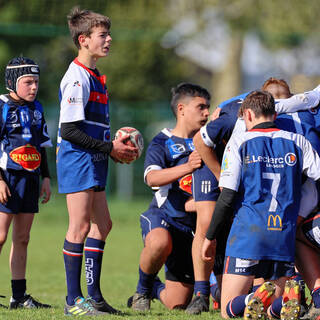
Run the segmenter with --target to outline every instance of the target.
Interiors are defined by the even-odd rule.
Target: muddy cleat
[[[253,320],[257,319],[262,320],[268,319],[267,312],[266,314],[265,309],[262,301],[258,298],[253,297],[248,303],[245,309],[244,314],[244,319],[247,320]]]
[[[300,303],[301,298],[300,287],[299,283],[295,280],[294,279],[290,279],[286,281],[283,296],[282,294],[283,300],[284,304],[285,303],[290,300],[294,300],[299,302]]]
[[[306,320],[320,320],[320,308],[315,308],[313,302],[310,308],[304,316],[299,319]]]
[[[151,310],[150,309],[150,306],[151,300],[147,295],[141,294],[136,292],[135,294],[128,299],[127,304],[128,308],[132,308],[133,310],[142,312]]]
[[[300,318],[300,311],[301,307],[298,301],[293,299],[294,300],[290,300],[283,304],[280,315],[281,320],[296,320]]]
[[[25,308],[29,309],[38,308],[51,308],[51,305],[40,303],[40,302],[36,300],[30,295],[25,294],[22,298],[18,299],[14,299],[12,296],[10,299],[9,309]]]
[[[252,297],[252,298],[248,303],[245,309],[244,314],[244,319],[259,319],[263,320],[268,318],[266,313],[267,309],[271,303],[271,298],[275,291],[275,286],[273,283],[269,282],[265,282],[257,289]]]
[[[79,297],[74,300],[75,304],[70,306],[66,302],[64,309],[64,314],[70,316],[105,316],[106,314],[105,312],[101,312],[95,309],[92,303],[92,299],[86,299],[82,297]]]
[[[121,315],[122,313],[122,312],[118,310],[113,308],[112,306],[107,303],[105,299],[99,302],[95,301],[92,297],[88,296],[87,299],[88,301],[89,299],[91,303],[94,308],[98,311],[111,314]]]
[[[196,294],[198,295],[194,296],[192,300],[187,307],[185,311],[186,313],[195,315],[200,314],[202,313],[200,312],[208,312],[209,310],[209,297],[201,294]]]
[[[287,280],[285,285],[284,292],[282,296],[283,300],[283,304],[280,315],[282,320],[294,320],[299,319],[300,315],[301,306],[300,303],[301,298],[300,287],[299,283],[295,280],[293,279],[289,279],[291,280]]]

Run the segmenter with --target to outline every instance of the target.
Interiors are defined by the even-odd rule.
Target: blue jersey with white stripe
[[[144,166],[144,176],[145,180],[148,173],[153,170],[160,170],[174,167],[187,162],[190,154],[194,151],[194,147],[192,139],[186,139],[174,136],[168,129],[163,129],[160,133],[153,138],[147,150]],[[150,207],[154,206],[163,210],[164,214],[175,219],[177,218],[185,224],[193,227],[195,222],[194,215],[185,211],[185,202],[192,194],[192,173],[168,185],[160,186],[158,190],[155,193],[152,201]]]
[[[251,130],[240,135],[233,135],[230,140],[225,153],[219,186],[228,188],[240,192],[241,196],[240,202],[241,206],[236,212],[227,243],[226,255],[246,259],[262,259],[286,261],[294,261],[296,224],[299,207],[301,188],[301,176],[302,172],[315,180],[320,179],[320,161],[319,157],[310,144],[303,136],[271,127]]]
[[[302,135],[309,140],[312,146],[317,152],[320,156],[320,141],[318,131],[315,120],[314,116],[308,111],[301,111],[297,112],[284,114],[279,114],[275,121],[277,127],[283,130],[294,132]]]
[[[80,123],[80,130],[96,139],[104,141],[110,141],[109,101],[105,81],[105,76],[101,76],[92,70],[87,68],[76,59],[71,64],[60,84],[60,113],[59,128],[61,123],[76,122]],[[62,139],[58,131],[57,158],[57,171],[59,192],[64,193],[70,193],[88,189],[97,186],[105,187],[108,169],[108,156],[101,152],[90,149],[85,149],[68,141]]]

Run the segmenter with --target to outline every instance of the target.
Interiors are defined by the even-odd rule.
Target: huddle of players
[[[318,252],[319,245],[317,233],[319,217],[316,213],[318,198],[318,180],[320,176],[318,108],[306,111],[302,110],[318,106],[320,97],[319,88],[299,95],[292,95],[285,81],[273,78],[266,81],[261,90],[230,99],[221,105],[219,117],[202,127],[202,120],[208,116],[210,96],[204,88],[190,84],[181,84],[172,90],[171,106],[178,122],[173,130],[165,129],[153,139],[146,153],[144,178],[149,186],[158,188],[148,210],[140,217],[144,246],[140,258],[138,283],[136,292],[128,301],[128,306],[139,311],[149,310],[151,299],[157,298],[168,308],[184,308],[188,314],[198,314],[209,309],[209,274],[215,257],[214,271],[220,284],[212,292],[215,298],[221,301],[221,313],[224,318],[242,316],[259,319],[269,316],[285,319],[297,319],[306,311],[305,319],[316,318],[320,313]],[[294,267],[295,247],[297,247],[297,266],[312,293],[313,302],[308,311],[301,308],[305,303]],[[192,242],[199,226],[207,230],[206,239],[200,240],[202,264],[197,261]],[[165,263],[165,284],[161,282],[156,274]],[[306,252],[312,261],[312,268],[306,258]],[[219,197],[218,180],[222,191]],[[298,232],[296,246],[295,241],[297,226]],[[238,120],[238,112],[244,120]],[[275,121],[275,111],[279,113]],[[204,208],[210,209],[208,214]]]

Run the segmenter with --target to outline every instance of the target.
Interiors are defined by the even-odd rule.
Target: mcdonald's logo
[[[278,215],[273,216],[275,215],[270,214],[268,218],[267,227],[268,230],[278,231],[282,231],[282,221],[280,216]]]

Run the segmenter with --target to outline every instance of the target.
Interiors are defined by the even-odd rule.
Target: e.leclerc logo
[[[296,164],[297,160],[297,158],[295,154],[293,153],[287,153],[284,158],[285,162],[288,166],[294,166]]]

